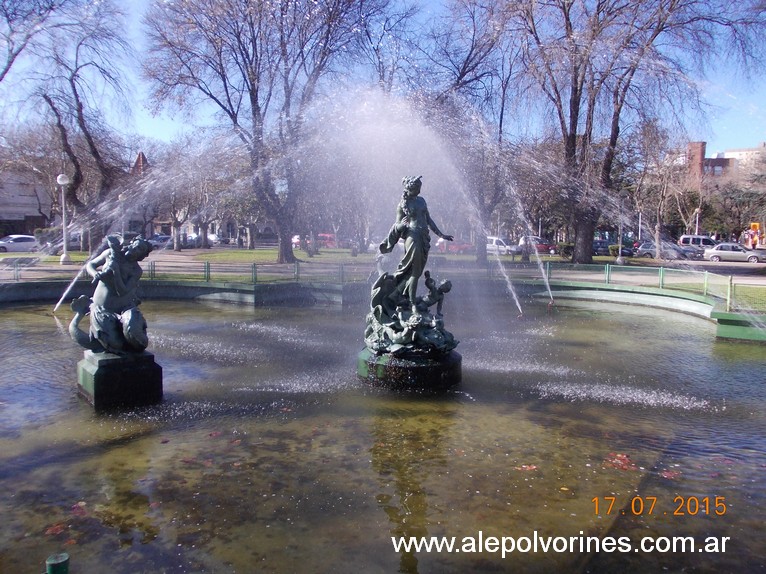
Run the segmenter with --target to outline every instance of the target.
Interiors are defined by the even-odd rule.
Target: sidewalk
[[[0,258],[0,282],[15,282],[49,280],[73,280],[80,270],[79,264],[62,265],[54,259],[43,263],[32,253],[19,253]],[[700,261],[688,262],[666,261],[660,266],[670,270],[705,272],[722,277],[731,276],[734,285],[766,286],[766,264],[731,263]],[[203,262],[196,259],[197,255],[211,252],[205,249],[185,249],[181,251],[163,249],[152,252],[141,264],[146,270],[151,263],[158,270],[169,273],[193,272],[202,267]],[[512,281],[515,268],[517,278],[528,278],[536,273],[537,269],[535,262],[524,267],[502,257],[501,262],[510,271]],[[625,266],[613,266],[615,272],[639,273],[643,269],[649,270],[661,267],[634,263],[627,257]],[[214,263],[210,265],[213,270],[226,268],[229,272],[242,272],[247,273],[252,264],[244,263]],[[456,261],[449,261],[446,268],[457,273],[482,273],[479,269],[468,264],[462,266]],[[558,278],[567,275],[567,261],[552,258],[542,263],[550,262]],[[368,262],[363,254],[347,264],[349,269],[357,267],[374,268],[371,253]],[[572,276],[584,277],[590,273],[585,269],[577,270],[571,269]],[[336,266],[340,264],[312,263],[310,267]],[[280,267],[279,263],[259,264],[259,267]],[[597,283],[600,272],[594,268],[592,273]],[[609,262],[597,262],[593,266],[602,267]],[[286,268],[291,268],[292,264],[281,264]]]

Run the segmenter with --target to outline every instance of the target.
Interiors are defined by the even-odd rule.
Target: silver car
[[[706,249],[704,253],[704,259],[715,262],[721,261],[734,262],[743,262],[756,263],[766,261],[766,252],[762,251],[751,250],[738,243],[721,243],[713,247]]]
[[[0,238],[0,252],[34,252],[39,250],[39,244],[34,236],[14,234]]]

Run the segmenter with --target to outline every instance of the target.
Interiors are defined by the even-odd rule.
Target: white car
[[[34,236],[14,234],[0,238],[0,252],[35,252],[39,250],[39,244]]]
[[[502,238],[491,236],[487,236],[486,250],[488,254],[493,254],[506,255],[512,253],[512,249]]]

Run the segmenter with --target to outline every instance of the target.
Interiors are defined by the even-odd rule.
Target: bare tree
[[[16,62],[25,52],[34,51],[44,39],[57,29],[70,27],[76,25],[76,19],[72,19],[68,9],[76,6],[78,0],[0,0],[0,45],[4,50],[4,56],[0,62],[0,83],[4,80]]]
[[[363,59],[367,61],[373,72],[374,79],[380,89],[391,94],[398,77],[406,72],[410,52],[414,51],[414,40],[413,21],[419,10],[407,0],[386,0],[380,4],[379,9],[371,12],[360,19],[362,33],[359,39],[360,49]],[[360,9],[364,3],[359,3]]]
[[[53,115],[61,140],[61,145],[73,168],[72,182],[68,189],[67,203],[81,209],[86,206],[78,192],[83,182],[83,163],[86,157],[95,165],[99,179],[94,201],[102,203],[126,172],[124,153],[110,133],[99,110],[106,92],[114,93],[118,101],[124,101],[123,81],[119,71],[119,57],[130,54],[130,48],[124,37],[123,13],[109,0],[92,5],[82,6],[79,12],[79,25],[60,29],[51,36],[48,44],[39,56],[46,72],[36,75],[37,93],[45,102]],[[83,144],[82,149],[75,145],[78,135]]]
[[[456,157],[471,190],[471,200],[474,208],[471,219],[477,228],[477,261],[486,262],[486,239],[493,213],[502,203],[510,186],[508,172],[503,163],[506,156],[503,138],[504,121],[513,67],[512,60],[507,57],[513,52],[513,37],[504,34],[509,18],[502,1],[455,0],[448,3],[446,11],[426,35],[423,47],[427,62],[423,67],[429,71],[427,78],[438,86],[433,114],[439,116],[440,129],[455,145],[458,150]]]
[[[564,148],[563,162],[579,184],[567,190],[576,225],[575,262],[591,261],[593,233],[600,214],[599,202],[603,192],[612,189],[612,171],[623,124],[635,111],[666,102],[666,110],[677,111],[698,101],[697,89],[686,80],[696,67],[706,64],[697,54],[721,52],[729,45],[744,60],[760,51],[758,38],[764,27],[763,11],[756,9],[757,0],[747,1],[735,5],[715,0],[662,0],[588,3],[582,0],[554,0],[544,3],[528,0],[514,5],[515,15],[525,32],[525,62],[531,79],[550,104]]]
[[[154,3],[144,21],[149,34],[149,55],[145,62],[145,73],[154,86],[154,96],[160,103],[174,98],[184,106],[200,96],[204,102],[215,107],[223,121],[247,148],[250,160],[251,189],[269,218],[275,221],[279,238],[279,262],[294,261],[291,239],[297,201],[303,191],[296,183],[294,174],[307,114],[323,80],[338,70],[357,42],[360,19],[377,8],[376,0],[330,0],[323,2],[305,2],[294,0],[275,0],[271,2],[229,0],[191,0],[181,3]]]

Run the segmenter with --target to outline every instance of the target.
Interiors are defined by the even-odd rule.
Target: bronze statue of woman
[[[402,178],[404,189],[402,198],[397,207],[396,219],[385,241],[381,242],[379,249],[381,253],[390,253],[400,239],[404,239],[404,254],[394,275],[396,287],[391,297],[396,298],[404,294],[410,302],[412,313],[417,315],[417,283],[425,269],[430,248],[430,238],[429,229],[445,240],[452,241],[454,236],[443,234],[430,216],[425,199],[420,196],[423,176]]]

